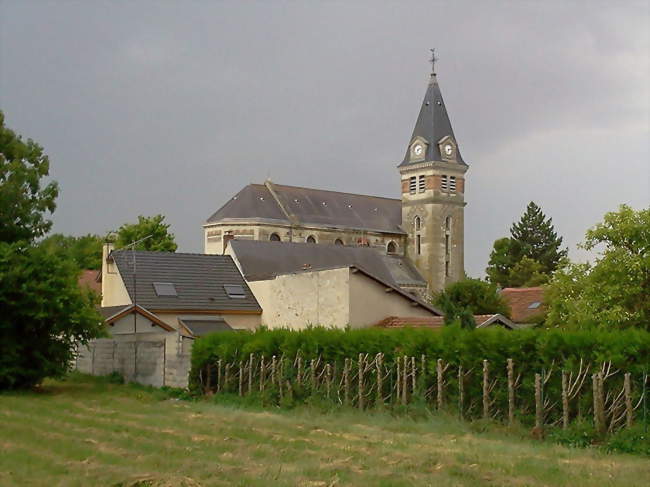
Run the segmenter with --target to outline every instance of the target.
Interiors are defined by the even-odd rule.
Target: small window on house
[[[536,309],[540,307],[541,303],[542,302],[532,302],[528,307],[528,309]]]
[[[451,217],[449,216],[447,216],[445,220],[445,229],[447,232],[450,231],[451,227]]]
[[[276,233],[272,233],[270,236],[269,240],[272,241],[281,241],[280,236]]]
[[[418,231],[421,229],[421,220],[419,216],[416,216],[414,220],[414,222],[415,230]]]
[[[445,237],[445,255],[448,257],[450,253],[450,238],[449,234],[446,234]]]
[[[416,237],[416,254],[419,255],[421,254],[421,237],[422,236],[418,235]]]
[[[340,239],[336,239],[334,243],[336,244],[334,245],[338,245],[343,246],[344,244],[344,242]]]
[[[449,179],[449,192],[454,193],[456,193],[456,177],[454,176],[450,176]]]
[[[316,240],[314,236],[311,235],[307,237],[306,242],[309,243],[315,244],[316,242]]]
[[[156,295],[160,297],[178,297],[177,292],[174,284],[167,282],[153,282],[153,285]]]
[[[420,175],[418,181],[418,191],[421,193],[425,191],[426,185],[425,181],[425,177],[424,175]]]
[[[246,297],[245,291],[243,285],[223,285],[224,289],[229,298],[234,299],[242,299]]]
[[[450,263],[448,259],[445,263],[445,276],[448,277],[449,277],[450,273]]]
[[[397,253],[397,246],[395,242],[394,241],[390,241],[387,246],[387,253],[389,254],[393,254]]]
[[[441,191],[446,192],[448,191],[448,179],[447,175],[442,175],[441,178]]]
[[[416,193],[417,185],[417,178],[414,176],[413,176],[409,178],[409,190],[410,194],[414,194]]]

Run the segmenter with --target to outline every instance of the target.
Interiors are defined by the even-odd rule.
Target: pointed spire
[[[440,153],[439,142],[446,137],[451,137],[456,145],[458,147],[440,89],[435,70],[435,64],[438,59],[435,55],[435,49],[430,49],[432,55],[430,61],[432,65],[432,71],[418,117],[403,161],[399,167],[403,167],[411,163],[410,146],[417,139],[424,140],[426,144],[426,152],[423,161],[442,161],[443,159]],[[466,165],[461,156],[460,151],[456,148],[456,162]]]

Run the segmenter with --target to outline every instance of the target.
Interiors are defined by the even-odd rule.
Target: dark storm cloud
[[[281,183],[398,197],[397,165],[405,151],[426,85],[428,47],[437,46],[439,80],[464,157],[469,163],[466,221],[466,268],[471,275],[482,273],[493,240],[503,235],[530,199],[540,203],[572,248],[592,223],[621,203],[647,207],[649,201],[648,94],[648,6],[646,2],[518,3],[347,2],[343,3],[216,2],[1,2],[0,6],[0,104],[11,127],[43,144],[52,158],[54,176],[62,185],[54,230],[67,233],[104,232],[142,214],[165,213],[184,251],[202,250],[202,222],[244,184],[269,177]]]

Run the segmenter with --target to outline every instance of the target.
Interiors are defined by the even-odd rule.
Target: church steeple
[[[465,175],[468,167],[461,157],[442,96],[435,71],[435,55],[431,58],[432,70],[426,92],[405,157],[399,167],[402,195],[402,229],[408,234],[405,252],[427,281],[431,291],[440,291],[448,284],[462,279],[464,274],[464,211]]]
[[[436,56],[432,49],[432,72],[416,123],[404,159],[399,167],[424,161],[439,162],[452,160],[462,165],[466,165],[460,154],[451,124],[439,86],[435,69]],[[450,140],[453,152],[449,154],[444,145],[445,140]]]

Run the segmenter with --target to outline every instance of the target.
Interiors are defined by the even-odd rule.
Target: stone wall
[[[188,384],[188,380],[191,364],[191,351],[193,340],[176,333],[154,334],[150,333],[145,336],[139,335],[134,340],[134,335],[120,335],[110,338],[93,340],[86,346],[80,346],[74,368],[81,372],[98,376],[106,375],[116,372],[123,376],[126,382],[133,382],[158,387],[165,386],[185,388]]]

